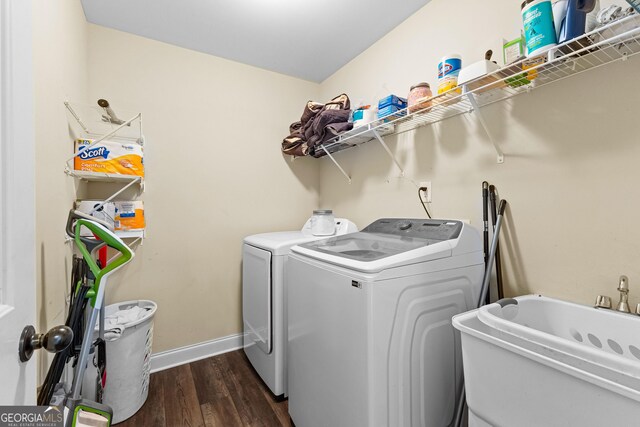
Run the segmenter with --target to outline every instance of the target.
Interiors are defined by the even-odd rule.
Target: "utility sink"
[[[632,425],[640,424],[640,316],[594,308],[536,295],[530,295],[502,301],[453,317],[453,326],[461,332],[463,360],[470,426],[579,426]]]

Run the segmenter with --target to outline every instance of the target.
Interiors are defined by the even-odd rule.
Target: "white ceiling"
[[[316,82],[323,81],[427,3],[430,0],[306,0],[82,0],[85,14],[89,22],[285,74]]]

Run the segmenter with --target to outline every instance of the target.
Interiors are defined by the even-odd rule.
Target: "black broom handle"
[[[502,271],[501,264],[500,247],[498,242],[496,246],[495,262],[496,270],[497,287],[498,299],[499,300],[504,298],[503,288]],[[489,196],[490,200],[493,229],[495,231],[497,219],[496,189],[494,185],[489,185]]]
[[[489,268],[488,260],[489,254],[489,242],[488,219],[488,191],[489,185],[487,181],[483,181],[482,186],[483,212],[483,239],[484,257],[485,269]],[[488,292],[487,294],[486,303],[488,304],[490,301],[490,297]]]

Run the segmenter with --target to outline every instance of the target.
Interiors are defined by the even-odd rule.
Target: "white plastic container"
[[[640,412],[640,317],[570,303],[534,295],[516,298],[517,305],[510,304],[503,307],[496,303],[453,317],[453,326],[461,331],[463,360],[470,426],[577,426],[634,425]]]
[[[335,234],[336,229],[335,220],[332,210],[314,210],[311,219],[311,231],[314,236],[329,236]]]
[[[438,65],[438,85],[437,94],[439,95],[455,88],[458,86],[458,78],[462,65],[462,57],[458,54],[452,54],[442,58]]]
[[[119,423],[133,416],[143,405],[147,399],[149,388],[150,362],[153,334],[153,319],[158,306],[154,302],[145,300],[129,301],[110,305],[105,308],[105,315],[109,316],[118,311],[135,306],[148,309],[144,317],[133,322],[125,324],[125,329],[121,336],[115,340],[106,342],[107,360],[107,383],[104,391],[103,402],[113,409],[113,424]]]
[[[369,108],[370,109],[361,110],[362,118],[353,121],[353,127],[355,128],[366,125],[376,120],[377,114],[377,109]]]
[[[551,0],[525,0],[521,6],[526,50],[528,58],[545,52],[551,48],[557,45],[557,35],[554,23],[553,9]]]

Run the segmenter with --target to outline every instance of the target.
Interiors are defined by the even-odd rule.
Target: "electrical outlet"
[[[425,203],[431,203],[432,201],[432,184],[429,180],[424,182],[420,182],[418,187],[423,187],[427,189],[426,191],[421,191],[420,194],[421,200]]]

